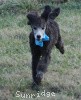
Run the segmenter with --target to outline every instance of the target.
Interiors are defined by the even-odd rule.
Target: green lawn
[[[51,57],[52,56],[51,62],[48,68],[48,72],[45,75],[43,80],[42,85],[40,88],[40,93],[44,91],[44,90],[47,92],[55,92],[55,97],[51,96],[48,98],[47,96],[43,97],[36,98],[38,92],[31,90],[32,77],[31,72],[31,56],[30,49],[28,41],[30,41],[28,39],[29,33],[31,30],[29,26],[27,26],[27,23],[26,14],[21,13],[15,14],[11,13],[1,14],[0,17],[0,100],[29,100],[31,99],[27,98],[26,99],[19,97],[21,98],[16,97],[16,92],[19,91],[23,94],[32,94],[34,93],[36,95],[32,100],[81,100],[81,7],[79,8],[75,5],[69,5],[69,3],[61,5],[60,4],[61,10],[61,12],[59,16],[56,20],[59,24],[61,32],[62,37],[64,41],[65,49],[65,54],[63,55],[61,55],[59,51],[55,48],[52,51]]]

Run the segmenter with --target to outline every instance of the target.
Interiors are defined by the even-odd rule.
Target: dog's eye
[[[34,27],[34,30],[37,30],[37,27]]]
[[[42,30],[44,30],[44,27],[42,27]]]

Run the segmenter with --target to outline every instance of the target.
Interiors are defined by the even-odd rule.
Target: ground
[[[59,16],[56,20],[58,23],[60,27],[62,37],[64,41],[65,49],[65,53],[63,56],[55,47],[52,51],[52,55],[51,53],[52,59],[51,57],[51,62],[48,68],[48,72],[44,75],[44,78],[42,82],[42,86],[40,88],[40,95],[45,89],[45,92],[50,92],[50,93],[54,92],[55,94],[55,96],[53,96],[47,97],[47,95],[37,98],[37,93],[39,93],[39,91],[33,91],[31,88],[32,79],[31,70],[31,56],[30,49],[28,41],[29,31],[30,33],[31,29],[27,24],[26,14],[22,13],[18,13],[18,14],[11,13],[1,14],[0,17],[0,100],[29,100],[31,99],[27,98],[16,97],[16,92],[20,90],[21,94],[35,94],[35,97],[31,100],[81,100],[81,8],[79,8],[76,6],[70,6],[68,7],[69,4],[65,4],[61,6],[61,12]]]

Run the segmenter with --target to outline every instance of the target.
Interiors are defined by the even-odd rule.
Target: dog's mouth
[[[42,39],[35,39],[38,41],[42,41]]]

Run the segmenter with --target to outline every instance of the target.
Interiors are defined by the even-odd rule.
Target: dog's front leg
[[[40,55],[34,54],[32,57],[32,73],[33,81],[36,82],[36,76],[37,72],[36,72],[38,61],[39,63]]]
[[[39,61],[37,68],[37,76],[36,74],[37,79],[37,83],[40,84],[43,77],[43,75],[47,70],[48,65],[50,61],[50,53],[48,52],[44,54]]]

